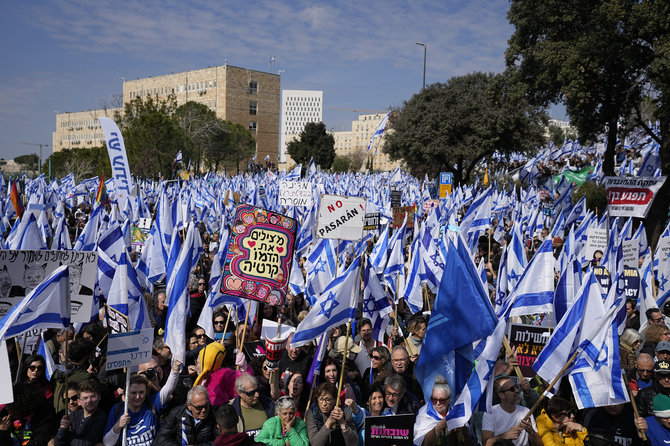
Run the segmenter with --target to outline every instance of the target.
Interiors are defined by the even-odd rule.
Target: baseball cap
[[[670,352],[670,342],[666,341],[661,341],[657,343],[655,350],[658,352],[664,351],[666,352]]]

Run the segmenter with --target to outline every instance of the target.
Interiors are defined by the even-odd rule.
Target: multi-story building
[[[109,109],[93,110],[79,112],[67,113],[58,113],[56,119],[56,130],[52,135],[52,146],[54,153],[65,149],[98,147],[104,144],[104,136],[98,120],[99,117],[106,117],[113,118],[115,112],[122,110],[119,108],[107,108]]]
[[[336,155],[343,156],[356,156],[362,153],[365,158],[372,156],[374,170],[390,171],[401,165],[401,161],[391,161],[388,155],[382,152],[382,148],[384,143],[384,137],[376,139],[369,152],[366,151],[374,133],[386,114],[380,113],[378,114],[371,114],[359,115],[358,119],[352,122],[352,131],[340,131],[332,133],[335,139],[335,147]]]
[[[184,72],[143,78],[123,81],[123,105],[135,98],[155,97],[163,99],[174,93],[178,106],[190,101],[202,103],[215,112],[218,117],[244,126],[249,129],[256,141],[256,155],[258,160],[262,160],[269,155],[271,160],[276,161],[278,156],[280,99],[280,75],[227,65],[223,65]],[[75,114],[58,114],[57,127],[62,120],[68,120],[66,116]]]
[[[279,156],[279,162],[283,164],[287,163],[287,153],[286,148],[289,141],[290,143],[290,135],[297,135],[301,133],[308,122],[321,122],[323,119],[323,91],[299,90],[283,90],[281,104],[281,128]]]

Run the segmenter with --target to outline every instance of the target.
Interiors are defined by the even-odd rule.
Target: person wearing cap
[[[659,394],[654,397],[653,404],[653,415],[645,418],[648,427],[646,433],[647,436],[652,446],[662,446],[670,443],[670,397],[663,394]]]
[[[654,379],[652,385],[639,391],[636,397],[636,402],[641,416],[646,418],[652,415],[654,411],[653,404],[654,398],[659,394],[670,395],[670,362],[666,361],[657,361],[654,366]]]
[[[657,343],[655,350],[656,359],[659,361],[670,361],[670,342],[666,341],[661,341]]]

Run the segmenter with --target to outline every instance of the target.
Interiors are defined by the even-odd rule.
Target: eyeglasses
[[[319,402],[326,403],[332,403],[334,400],[332,398],[326,397],[319,397],[318,400]]]
[[[518,384],[515,384],[510,387],[506,389],[502,389],[501,392],[515,391],[520,389]]]
[[[392,362],[395,363],[402,363],[408,361],[409,358],[403,358],[401,359],[392,359]]]
[[[222,320],[216,320],[212,323],[214,323],[214,325],[224,325],[224,321]]]
[[[205,410],[203,409],[208,409],[210,406],[209,402],[202,405],[194,405],[190,403],[189,402],[190,407],[195,410],[198,411]]]
[[[670,380],[670,374],[665,373],[661,374],[660,373],[656,376],[659,377],[656,379],[661,380]]]
[[[198,283],[198,286],[205,286],[205,283]]]
[[[438,404],[445,405],[448,403],[449,399],[450,398],[436,398],[431,396],[431,400],[433,404]]]
[[[205,338],[206,335],[204,334],[198,334],[197,333],[196,338],[201,339]]]
[[[259,393],[259,389],[258,387],[250,391],[247,391],[243,390],[240,392],[249,397],[253,397],[258,391]]]
[[[670,332],[665,332],[660,336],[670,336]]]
[[[41,366],[40,366],[31,365],[28,367],[30,371],[40,371],[44,368]]]
[[[378,355],[373,355],[372,354],[371,359],[376,360],[381,360],[381,357]]]
[[[662,316],[658,318],[654,318],[650,319],[650,322],[655,323],[662,321],[663,321],[663,317]]]
[[[401,398],[403,394],[391,392],[386,390],[385,395],[392,398]]]
[[[78,395],[74,395],[68,398],[70,402],[77,402],[79,400],[79,396]]]

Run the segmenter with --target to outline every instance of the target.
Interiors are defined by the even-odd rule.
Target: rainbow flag
[[[94,207],[97,207],[101,205],[107,204],[109,201],[107,194],[104,177],[104,175],[101,175],[100,178],[98,190],[97,189],[95,200]]]
[[[23,208],[21,205],[18,190],[16,184],[16,182],[12,180],[11,183],[12,183],[10,191],[10,198],[12,203],[19,218],[22,216]]]

